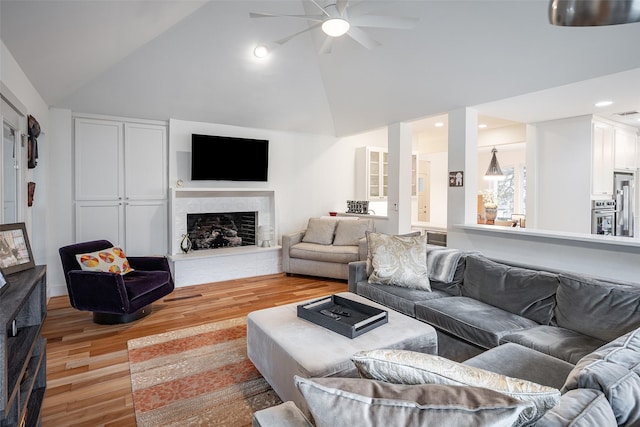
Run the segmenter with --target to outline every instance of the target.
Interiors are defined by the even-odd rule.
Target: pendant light
[[[614,25],[640,22],[640,0],[550,0],[549,7],[549,20],[551,24],[559,26],[599,26]]]
[[[497,151],[495,147],[492,150],[492,155],[490,163],[484,177],[486,179],[500,180],[505,179],[505,175],[503,173],[501,169],[496,155]]]

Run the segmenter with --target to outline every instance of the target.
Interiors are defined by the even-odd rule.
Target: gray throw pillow
[[[369,247],[367,243],[367,247],[368,252],[367,257],[366,271],[367,277],[369,277],[373,271],[372,262],[371,264],[372,255],[370,247]],[[422,234],[418,231],[414,232],[413,232],[401,235],[397,235],[397,237],[405,237],[409,238],[414,237],[418,237]],[[368,235],[373,232],[366,232],[367,242],[368,242],[369,238]],[[381,233],[376,233],[379,234]]]
[[[312,243],[328,245],[332,244],[337,221],[338,220],[314,218],[309,218],[307,229],[302,239],[303,242],[308,243]]]
[[[391,419],[394,426],[519,426],[519,413],[531,409],[532,404],[520,401],[489,389],[440,385],[401,385],[354,378],[322,378],[308,379],[295,376],[296,385],[304,397],[317,427],[388,426]]]
[[[371,262],[373,270],[369,277],[369,283],[400,286],[401,287],[431,291],[428,275],[426,255],[426,246],[427,236],[407,237],[395,236],[377,233],[368,233],[366,238],[371,256]]]
[[[525,424],[532,423],[544,415],[546,411],[556,405],[560,398],[560,390],[521,379],[510,377],[474,367],[461,364],[439,356],[404,350],[384,349],[358,352],[352,358],[361,376],[366,378],[400,384],[438,384],[462,386],[472,386],[490,389],[518,400],[533,403],[533,407],[520,413],[520,421]]]

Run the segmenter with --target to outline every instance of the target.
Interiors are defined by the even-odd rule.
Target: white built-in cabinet
[[[636,132],[622,128],[614,128],[614,168],[617,170],[625,170],[634,171],[637,167],[637,136]]]
[[[75,169],[75,208],[76,242],[98,239],[106,239],[123,246],[127,255],[165,255],[167,251],[168,230],[167,199],[168,188],[167,169],[167,128],[165,124],[96,118],[76,117],[74,129]]]
[[[388,196],[388,175],[389,167],[387,150],[379,147],[358,147],[356,151],[356,197],[360,200],[376,201],[377,200],[386,200]],[[418,153],[412,153],[412,196],[417,196],[417,190],[418,172],[417,168],[418,160]]]
[[[613,139],[613,127],[609,124],[596,121],[592,121],[592,183],[591,190],[592,196],[597,197],[607,195],[612,195],[613,191],[614,150]]]
[[[614,170],[636,171],[637,165],[637,149],[638,139],[636,131],[623,125],[603,120],[592,120],[592,196],[598,198],[602,196],[613,196]]]

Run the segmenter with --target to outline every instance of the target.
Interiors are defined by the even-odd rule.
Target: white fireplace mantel
[[[169,255],[173,256],[181,253],[180,243],[186,231],[186,214],[191,213],[254,211],[258,212],[258,226],[272,226],[277,237],[277,226],[275,218],[275,191],[270,189],[240,188],[195,188],[174,187],[170,188],[170,234],[171,238]]]
[[[275,191],[268,189],[242,188],[195,188],[173,187],[170,191],[170,251],[169,255],[177,287],[203,283],[214,282],[252,276],[272,274],[281,272],[281,253],[279,245],[266,248],[254,246],[212,249],[183,254],[179,244],[187,230],[187,214],[198,213],[248,212],[253,211],[258,212],[258,225],[273,226],[275,238],[271,245],[276,245],[278,236],[275,205]]]

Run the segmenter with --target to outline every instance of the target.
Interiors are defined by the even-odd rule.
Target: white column
[[[478,172],[478,138],[477,134],[478,124],[478,116],[477,111],[469,108],[463,108],[449,112],[448,117],[448,172],[463,171],[463,187],[448,187],[447,210],[447,221],[448,235],[454,225],[468,223],[475,224],[477,220],[477,201],[478,185],[477,180]],[[448,242],[452,247],[451,242],[448,236]]]
[[[527,124],[526,127],[526,227],[535,228],[537,223],[538,195],[538,178],[537,174],[538,152],[537,129],[534,125]]]
[[[411,161],[412,149],[411,126],[406,123],[396,123],[388,126],[388,151],[389,155],[388,194],[388,216],[390,229],[395,233],[399,234],[408,233],[411,229],[411,213],[412,203],[411,196],[412,174],[412,165]]]

